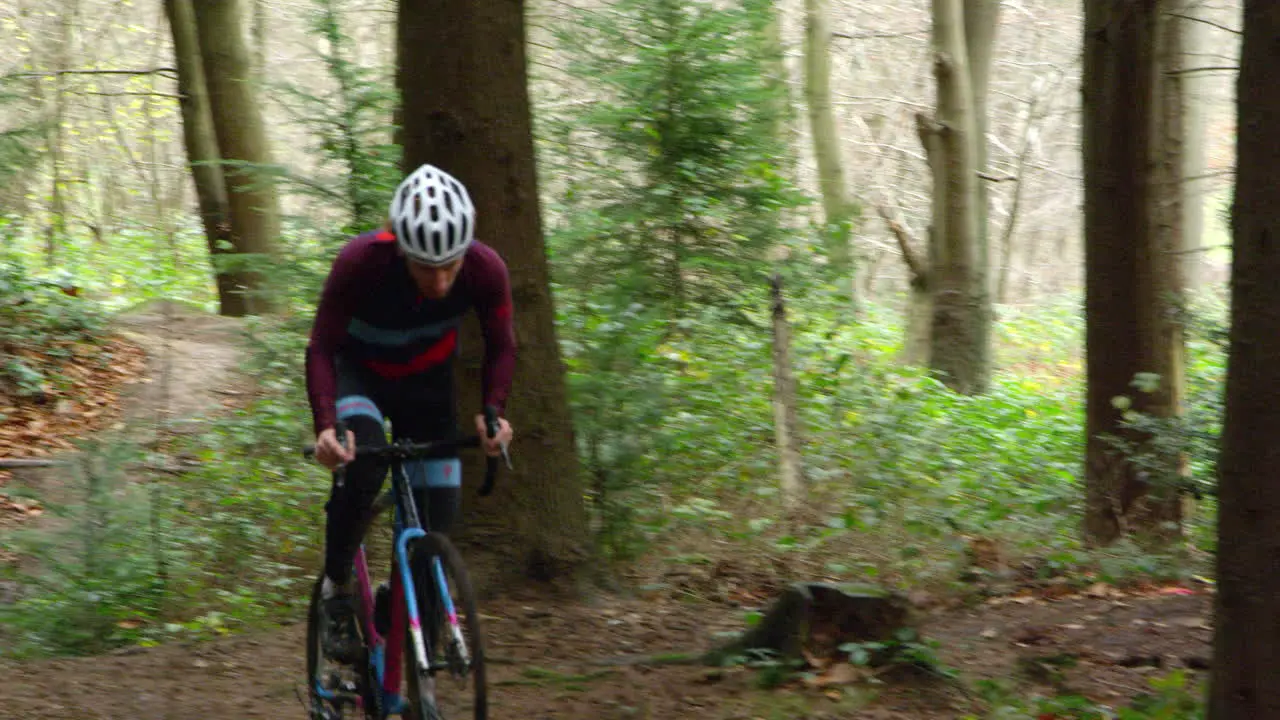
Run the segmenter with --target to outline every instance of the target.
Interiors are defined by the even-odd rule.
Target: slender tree
[[[255,87],[251,81],[251,64],[247,45],[243,37],[242,0],[221,0],[217,2],[192,2],[214,129],[222,160],[232,162],[224,169],[233,246],[238,257],[233,272],[242,285],[236,290],[241,294],[241,303],[222,309],[225,315],[257,314],[270,309],[272,302],[266,292],[268,283],[261,263],[271,252],[280,230],[280,210],[276,187],[255,174],[247,165],[269,165],[271,158],[267,136]]]
[[[1187,289],[1198,288],[1202,283],[1204,260],[1202,251],[1205,222],[1205,200],[1211,188],[1211,181],[1207,174],[1207,113],[1209,104],[1205,96],[1211,86],[1209,74],[1190,71],[1204,63],[1203,58],[1211,51],[1208,40],[1212,26],[1204,21],[1206,13],[1206,0],[1174,0],[1172,11],[1165,16],[1167,38],[1164,51],[1167,71],[1164,77],[1170,89],[1166,96],[1167,112],[1177,112],[1176,155],[1173,159],[1179,172],[1176,182],[1179,192],[1177,199],[1181,225],[1182,251],[1181,279]]]
[[[798,415],[798,403],[795,380],[792,370],[790,328],[786,313],[781,273],[775,273],[771,279],[771,304],[773,352],[773,402],[775,439],[779,460],[780,485],[785,502],[792,508],[804,498],[804,471],[800,449],[802,445]]]
[[[1238,123],[1236,186],[1233,210],[1233,250],[1230,343],[1218,491],[1219,510],[1213,663],[1208,718],[1212,720],[1248,720],[1280,717],[1280,683],[1276,683],[1276,668],[1280,666],[1280,576],[1275,565],[1280,549],[1280,448],[1275,439],[1280,430],[1280,286],[1280,246],[1275,241],[1280,232],[1280,95],[1274,92],[1271,76],[1280,61],[1280,6],[1268,0],[1245,0],[1240,74],[1237,83]]]
[[[221,313],[225,315],[245,315],[243,296],[235,291],[244,281],[221,269],[216,256],[232,250],[227,193],[211,111],[199,49],[195,17],[190,0],[164,0],[173,40],[175,61],[178,78],[184,142],[195,188],[198,206],[209,250],[213,257]]]
[[[838,275],[845,281],[852,282],[853,259],[851,245],[851,227],[856,209],[847,191],[839,134],[831,98],[830,40],[832,35],[828,0],[805,0],[804,89],[824,211],[827,253]]]
[[[511,554],[531,576],[548,579],[569,574],[582,561],[587,535],[582,479],[575,449],[563,365],[554,325],[555,314],[542,233],[526,72],[524,3],[519,0],[400,0],[397,82],[402,98],[404,165],[407,170],[428,161],[456,175],[468,188],[477,208],[477,235],[500,253],[508,265],[515,302],[516,333],[520,343],[515,384],[508,415],[520,439],[514,449],[519,462],[496,498],[476,513],[498,518],[512,540]],[[473,335],[462,356],[462,408],[478,399],[481,344]],[[464,507],[464,520],[474,529],[477,516]]]

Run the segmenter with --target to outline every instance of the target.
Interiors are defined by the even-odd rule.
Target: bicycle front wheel
[[[445,535],[432,532],[412,543],[410,559],[423,634],[430,654],[428,660],[429,669],[419,667],[411,636],[406,638],[406,672],[412,717],[418,720],[460,720],[464,718],[487,720],[487,692],[483,640],[477,603],[471,582],[460,554]]]

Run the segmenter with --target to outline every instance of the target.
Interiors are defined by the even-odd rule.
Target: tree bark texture
[[[259,104],[252,80],[252,69],[241,18],[242,0],[220,0],[216,2],[192,1],[214,129],[222,160],[260,164],[271,163],[271,154]],[[270,310],[274,303],[268,293],[270,283],[260,266],[270,255],[280,232],[280,210],[277,191],[273,184],[254,177],[253,170],[225,167],[223,171],[227,192],[230,225],[236,254],[252,256],[233,272],[241,302],[223,310],[226,315],[259,314]]]
[[[964,31],[974,112],[976,167],[983,172],[988,171],[989,151],[988,145],[989,117],[988,100],[992,62],[999,21],[1000,0],[963,0]],[[976,184],[978,250],[980,254],[985,279],[990,279],[990,260],[989,195],[987,181],[979,180]],[[989,287],[984,297],[990,302],[991,292]],[[990,332],[989,324],[984,324],[982,332]]]
[[[1219,465],[1219,510],[1213,659],[1208,720],[1248,720],[1280,717],[1280,683],[1276,683],[1276,670],[1280,665],[1280,573],[1275,570],[1280,553],[1280,413],[1280,250],[1280,101],[1272,77],[1280,62],[1280,5],[1267,0],[1245,0],[1240,74],[1237,81],[1238,125],[1236,188],[1233,210],[1234,261],[1232,266],[1230,348],[1226,386],[1226,408]]]
[[[200,215],[214,267],[221,315],[245,315],[242,296],[235,292],[238,283],[233,274],[217,270],[217,256],[231,249],[231,226],[229,221],[227,193],[222,167],[216,164],[221,158],[213,123],[200,52],[192,0],[165,0],[165,11],[168,18],[174,45],[175,65],[177,70],[184,143],[195,188]]]
[[[926,147],[933,151],[929,161],[934,170],[934,238],[930,279],[933,292],[933,316],[930,366],[950,388],[965,394],[980,394],[986,391],[990,377],[989,321],[990,296],[985,252],[980,248],[976,135],[978,131],[964,29],[962,0],[933,0],[934,71],[937,83],[937,116],[933,122],[921,121],[920,132]]]
[[[468,189],[477,208],[477,236],[500,252],[509,267],[514,300],[516,333],[519,344],[516,378],[507,414],[518,438],[512,449],[518,461],[489,502],[475,509],[464,505],[463,518],[470,532],[481,532],[477,518],[495,518],[520,568],[532,577],[547,579],[574,574],[588,543],[582,481],[569,411],[565,370],[554,326],[555,315],[542,232],[526,71],[524,9],[522,0],[402,0],[399,13],[397,82],[402,96],[405,170],[430,162],[455,175]],[[473,330],[464,341],[460,364],[461,408],[475,408],[478,398],[481,346]]]
[[[1089,0],[1085,5],[1084,106],[1083,140],[1085,191],[1087,434],[1085,537],[1092,544],[1106,545],[1130,531],[1161,534],[1180,523],[1180,500],[1171,487],[1150,485],[1103,439],[1107,434],[1143,440],[1121,429],[1122,411],[1113,400],[1118,396],[1130,397],[1133,410],[1166,416],[1178,411],[1181,391],[1181,330],[1172,311],[1172,301],[1180,289],[1177,257],[1179,214],[1170,208],[1171,194],[1178,191],[1178,182],[1169,180],[1172,164],[1167,161],[1165,138],[1173,133],[1161,99],[1167,89],[1161,63],[1161,13],[1168,8],[1164,0]],[[1161,376],[1157,392],[1140,392],[1130,384],[1138,373],[1157,373]]]

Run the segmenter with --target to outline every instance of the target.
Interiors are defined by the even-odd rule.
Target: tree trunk
[[[851,230],[855,209],[848,195],[845,181],[839,134],[831,100],[830,77],[830,13],[828,0],[805,0],[805,93],[822,198],[826,226],[824,236],[829,258],[841,282],[851,281],[852,267]]]
[[[1008,218],[1001,232],[998,246],[1001,254],[996,289],[996,299],[1001,303],[1011,302],[1012,277],[1014,262],[1014,237],[1020,215],[1023,195],[1026,187],[1028,170],[1034,144],[1033,139],[1036,133],[1036,125],[1044,117],[1042,106],[1049,103],[1048,97],[1042,99],[1041,95],[1033,90],[1027,103],[1026,116],[1014,170],[1015,177]]]
[[[1181,119],[1180,194],[1182,231],[1181,275],[1186,289],[1197,289],[1203,285],[1204,255],[1202,251],[1206,199],[1212,189],[1212,181],[1207,176],[1207,111],[1210,106],[1205,94],[1212,92],[1209,74],[1181,72],[1202,64],[1209,50],[1209,25],[1191,18],[1206,16],[1203,0],[1174,0],[1173,15],[1169,16],[1165,29],[1169,38],[1167,49],[1170,74],[1164,77],[1169,86],[1168,102],[1177,102]]]
[[[922,120],[921,134],[927,148],[931,147],[937,157],[930,160],[934,170],[934,249],[930,280],[933,293],[933,316],[930,366],[950,388],[965,394],[982,394],[988,389],[990,368],[989,331],[989,298],[985,254],[979,246],[977,172],[976,122],[964,30],[961,0],[933,0],[934,69],[937,82],[937,121]]]
[[[252,19],[250,31],[252,46],[252,77],[260,86],[265,79],[265,70],[267,53],[268,23],[268,10],[266,0],[252,0]]]
[[[1117,435],[1139,443],[1144,439],[1121,429],[1122,409],[1113,400],[1118,396],[1130,397],[1133,410],[1164,416],[1177,412],[1181,393],[1181,332],[1172,316],[1169,295],[1180,292],[1176,255],[1179,215],[1170,196],[1178,191],[1178,183],[1168,181],[1175,163],[1168,162],[1166,138],[1176,136],[1163,110],[1159,36],[1162,1],[1089,0],[1085,6],[1084,104],[1083,139],[1085,195],[1087,429],[1085,538],[1092,544],[1105,545],[1132,531],[1164,537],[1180,521],[1180,503],[1171,485],[1149,485],[1123,457],[1111,449],[1103,435]],[[1160,381],[1157,392],[1136,392],[1131,384],[1138,373],[1159,373]]]
[[[988,99],[992,60],[999,19],[1000,0],[963,0],[964,31],[974,112],[974,138],[977,170],[984,172],[988,171],[989,153],[988,131],[989,127]],[[990,282],[989,194],[987,181],[980,180],[976,182],[977,206],[977,243],[984,284]],[[991,288],[982,296],[987,304],[984,313],[990,317]],[[983,323],[980,330],[984,335],[990,332],[989,323]]]
[[[786,63],[781,24],[781,12],[776,3],[771,3],[769,9],[770,17],[762,33],[764,48],[766,56],[763,61],[764,70],[767,75],[776,105],[773,109],[774,137],[778,138],[789,151],[791,144],[791,137],[793,133],[790,85]],[[782,160],[783,166],[792,171],[794,154],[788,151]]]
[[[49,127],[49,141],[51,165],[50,190],[50,223],[47,230],[45,260],[48,267],[55,267],[58,246],[66,242],[67,228],[67,204],[65,196],[66,144],[65,134],[68,76],[59,73],[55,78],[54,104],[54,118]],[[75,24],[78,16],[79,0],[72,0],[63,10],[60,23],[56,71],[72,67],[74,54]]]
[[[781,276],[776,273],[771,280],[774,382],[773,400],[776,444],[779,460],[780,482],[783,499],[789,507],[795,507],[804,499],[804,475],[800,448],[802,444],[800,440],[796,388],[791,366],[790,331],[786,315]]]
[[[1280,6],[1268,0],[1245,0],[1240,72],[1237,82],[1238,122],[1236,185],[1233,212],[1233,249],[1230,344],[1218,487],[1219,508],[1213,662],[1208,711],[1208,720],[1249,720],[1280,717],[1280,683],[1276,683],[1276,668],[1280,666],[1280,576],[1274,568],[1280,552],[1280,472],[1280,370],[1280,248],[1280,183],[1276,177],[1280,162],[1280,99],[1270,78],[1280,63]]]
[[[224,315],[245,315],[243,296],[235,292],[238,284],[234,276],[219,269],[219,255],[228,252],[231,247],[231,227],[229,222],[227,193],[222,166],[216,164],[221,158],[214,129],[198,42],[194,12],[190,0],[165,0],[165,10],[169,20],[174,46],[175,66],[177,70],[184,143],[196,191],[199,210],[214,268],[219,300],[220,313]]]
[[[1141,372],[1153,373],[1160,379],[1154,392],[1145,393],[1144,412],[1163,418],[1182,416],[1185,383],[1183,326],[1178,311],[1185,290],[1181,272],[1185,264],[1183,229],[1186,205],[1183,107],[1185,100],[1180,81],[1182,76],[1173,72],[1181,64],[1184,51],[1178,26],[1185,22],[1170,14],[1182,0],[1157,0],[1154,37],[1156,41],[1152,107],[1152,146],[1149,151],[1146,208],[1149,218],[1147,242],[1138,243],[1138,272],[1136,278],[1141,348]],[[1167,483],[1154,489],[1134,509],[1133,526],[1174,537],[1180,529],[1183,508],[1178,491]],[[1182,475],[1188,471],[1185,458],[1170,458],[1165,461]]]
[[[464,507],[463,519],[470,528],[478,517],[497,519],[519,568],[534,578],[570,577],[581,563],[588,540],[583,488],[570,417],[564,368],[554,326],[555,312],[542,233],[526,73],[524,3],[514,0],[404,0],[400,1],[397,81],[403,104],[404,163],[407,170],[428,161],[455,175],[467,186],[477,208],[477,235],[501,253],[509,268],[515,305],[516,332],[520,345],[509,416],[516,433],[516,465],[490,501],[477,508]],[[461,407],[474,409],[478,399],[481,344],[473,340],[464,344],[460,363]]]
[[[271,163],[267,137],[251,76],[250,58],[242,34],[243,24],[240,18],[241,0],[222,0],[218,2],[193,2],[199,46],[217,143],[223,160],[259,164]],[[259,314],[270,310],[274,303],[268,292],[269,282],[262,266],[269,258],[280,229],[280,208],[275,184],[254,177],[252,169],[225,167],[223,172],[226,185],[231,233],[238,266],[234,273],[239,303],[222,309],[228,315]]]

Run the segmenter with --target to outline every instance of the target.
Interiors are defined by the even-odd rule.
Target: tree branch
[[[831,32],[831,36],[849,40],[866,39],[891,38],[907,37],[922,35],[926,35],[930,32],[926,29],[897,32],[877,32],[847,33],[835,31]]]
[[[36,72],[15,73],[7,77],[52,77],[66,75],[98,75],[102,74],[113,75],[130,75],[134,76],[156,74],[166,74],[176,77],[176,70],[168,67],[159,67],[148,69],[70,69]]]
[[[1165,74],[1169,76],[1174,76],[1202,72],[1238,72],[1240,68],[1238,66],[1208,66],[1166,71]]]
[[[877,211],[896,240],[909,270],[915,279],[922,279],[927,277],[928,271],[923,260],[914,247],[916,241],[911,236],[908,230],[892,217],[887,209],[882,205],[877,205]]]
[[[1169,16],[1202,23],[1230,33],[1238,35],[1242,34],[1241,30],[1203,18],[1193,16],[1184,14],[1182,13],[1167,13]]]
[[[982,171],[978,171],[977,176],[981,179],[991,182],[999,183],[1002,182],[1016,182],[1019,178],[1015,175],[1002,175],[998,176]]]
[[[111,97],[128,96],[148,96],[161,97],[175,99],[182,99],[182,95],[173,93],[155,92],[108,92],[86,91],[79,91],[72,94],[82,95],[105,96]]]
[[[44,459],[22,458],[0,458],[0,469],[8,469],[28,467],[52,467],[66,464],[65,461],[59,461]]]

